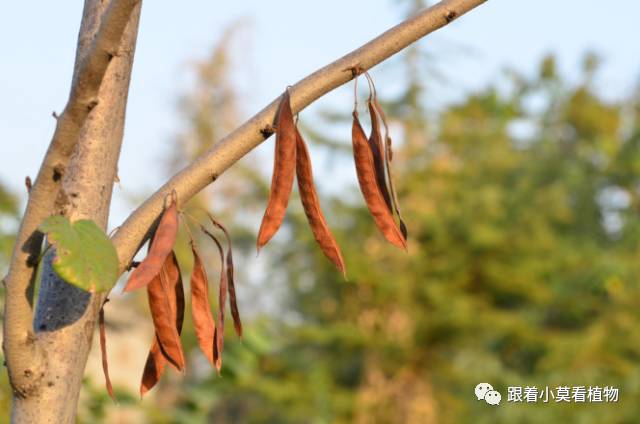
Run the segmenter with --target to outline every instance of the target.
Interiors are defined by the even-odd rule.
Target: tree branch
[[[212,182],[229,167],[271,135],[270,131],[280,99],[278,98],[234,131],[217,143],[194,162],[176,174],[137,209],[123,224],[114,235],[113,240],[118,252],[121,270],[125,270],[140,247],[148,238],[152,228],[162,210],[165,198],[172,190],[176,190],[180,202],[184,203]],[[424,36],[446,25],[458,17],[481,4],[487,0],[444,0],[421,12],[384,33],[373,40],[343,57],[308,76],[291,87],[290,91],[292,108],[295,114],[323,95],[353,79],[353,69],[367,70],[397,53]]]
[[[43,236],[37,230],[38,225],[56,210],[56,201],[64,175],[84,124],[91,111],[97,104],[98,93],[109,64],[118,53],[121,39],[130,16],[140,0],[112,0],[100,19],[100,25],[86,54],[81,57],[79,48],[73,81],[68,101],[63,113],[58,117],[55,131],[35,182],[30,191],[27,206],[18,232],[8,275],[4,279],[6,287],[3,346],[11,380],[14,390],[24,396],[35,387],[42,373],[42,353],[35,342],[32,321],[33,290],[38,257],[41,248]],[[83,43],[81,31],[79,46]]]

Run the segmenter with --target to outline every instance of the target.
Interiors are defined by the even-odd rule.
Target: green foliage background
[[[386,105],[402,142],[394,161],[403,206],[410,228],[409,255],[386,246],[352,187],[339,198],[324,198],[324,209],[342,247],[350,280],[343,281],[316,247],[294,198],[287,224],[292,237],[270,249],[272,272],[267,277],[283,296],[282,310],[251,323],[248,338],[243,344],[233,344],[223,376],[187,382],[159,415],[184,422],[543,422],[633,422],[640,412],[637,407],[640,341],[633,330],[638,322],[638,209],[637,169],[640,159],[637,96],[613,102],[603,100],[591,85],[598,58],[586,55],[582,82],[571,85],[557,74],[554,57],[545,58],[532,77],[509,72],[491,85],[446,108],[432,120],[420,101],[425,81],[420,77],[408,78],[406,91]],[[507,404],[506,387],[528,385],[540,387],[606,385],[619,387],[622,395],[618,404]],[[474,399],[472,388],[480,381],[490,382],[505,395],[503,405],[494,409]],[[348,149],[332,149],[336,163],[350,154]]]
[[[386,244],[377,232],[354,186],[334,198],[323,197],[324,209],[346,257],[349,280],[345,282],[316,247],[296,198],[292,199],[285,230],[291,235],[269,246],[269,267],[261,289],[250,288],[252,301],[241,303],[241,309],[250,312],[263,296],[280,299],[274,311],[252,310],[246,338],[241,344],[229,333],[222,378],[207,370],[163,383],[155,400],[141,403],[149,422],[284,422],[504,423],[521,422],[634,422],[638,414],[640,340],[634,330],[639,321],[638,250],[638,168],[640,164],[639,104],[636,95],[613,102],[602,99],[592,85],[598,58],[586,55],[582,82],[572,85],[557,74],[554,57],[546,57],[531,77],[508,72],[493,84],[443,109],[434,120],[421,103],[424,80],[408,78],[406,90],[385,106],[393,119],[398,148],[394,161],[403,207],[411,231],[408,255]],[[618,404],[515,404],[506,402],[507,386],[555,386],[608,385],[621,389]],[[247,254],[239,263],[252,261],[254,237],[243,219],[232,218],[239,205],[263,205],[267,185],[247,189],[229,200],[213,209],[233,224],[237,242]],[[504,395],[502,406],[493,408],[475,399],[472,389],[481,381],[491,382]],[[333,164],[348,164],[350,153],[339,140],[317,140],[315,150],[329,149]],[[226,189],[195,200],[194,214]],[[320,125],[344,125],[329,118]],[[201,128],[196,118],[187,133]],[[306,134],[319,133],[317,121]],[[193,334],[186,333],[187,344],[193,346]]]

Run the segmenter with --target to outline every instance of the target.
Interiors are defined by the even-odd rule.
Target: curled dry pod
[[[379,114],[385,129],[384,143],[385,161],[385,165],[391,198],[393,209],[398,217],[401,233],[406,241],[408,234],[407,228],[403,219],[398,200],[397,194],[394,187],[394,181],[391,166],[391,162],[393,157],[392,146],[392,141],[389,135],[389,129],[386,116],[377,99],[377,97],[374,93],[373,100],[373,105],[375,110]]]
[[[243,332],[237,301],[234,278],[234,268],[230,238],[229,241],[229,245],[226,257],[226,270],[228,289],[230,307],[235,331],[238,337],[242,338]]]
[[[278,230],[283,220],[293,184],[295,165],[296,146],[295,137],[295,129],[288,91],[285,91],[278,115],[276,126],[276,136],[274,166],[268,204],[260,228],[257,241],[258,250],[266,244]]]
[[[115,395],[113,389],[109,374],[107,354],[106,345],[106,331],[105,326],[104,307],[104,303],[99,312],[99,334],[101,351],[101,355],[103,371],[105,379],[105,384],[109,395],[114,402],[116,401]]]
[[[152,280],[147,286],[149,305],[158,342],[163,353],[168,361],[180,372],[184,369],[185,362],[183,349],[181,344],[180,337],[176,320],[179,312],[176,308],[177,302],[174,300],[178,294],[176,291],[178,284],[182,291],[182,285],[180,273],[175,256],[172,252],[166,259],[165,264],[161,269],[157,277]]]
[[[169,284],[168,297],[168,301],[170,308],[169,312],[170,318],[173,322],[179,338],[181,332],[184,320],[184,311],[185,307],[184,290],[177,261],[173,251],[167,261],[169,264],[166,270],[166,274]],[[161,346],[159,340],[157,331],[144,368],[140,390],[141,396],[155,386],[163,373],[168,360],[166,353]],[[182,368],[184,367],[184,359],[183,357]],[[149,291],[151,284],[146,288]]]
[[[125,293],[145,286],[151,282],[159,273],[166,259],[174,246],[178,230],[178,212],[175,198],[173,198],[170,206],[166,209],[161,218],[150,246],[149,252],[146,257],[135,269],[132,273],[124,289]]]
[[[344,274],[346,273],[344,261],[342,257],[340,249],[327,224],[321,209],[320,204],[315,188],[313,180],[312,166],[309,154],[305,142],[296,127],[296,138],[297,156],[296,169],[298,185],[301,201],[310,226],[316,240],[323,252],[340,271]]]
[[[400,248],[406,249],[406,242],[402,234],[398,228],[380,190],[378,185],[373,157],[368,141],[359,121],[357,112],[353,111],[352,137],[353,149],[357,175],[362,194],[378,228],[388,241],[394,245]]]
[[[212,224],[220,229],[224,232],[227,243],[226,265],[226,269],[228,284],[228,290],[230,307],[236,333],[240,337],[242,337],[242,325],[238,308],[235,288],[234,275],[234,268],[232,252],[232,242],[229,234],[226,228],[210,214],[208,214]]]
[[[218,304],[218,325],[215,330],[215,335],[217,358],[215,362],[216,369],[220,374],[222,360],[222,356],[224,344],[225,309],[228,289],[227,275],[225,267],[225,263],[224,252],[221,244],[215,236],[204,228],[202,228],[203,232],[213,240],[216,245],[220,255],[221,265]]]
[[[195,331],[199,346],[202,351],[211,364],[215,365],[217,349],[215,349],[215,343],[214,336],[216,328],[209,301],[208,284],[206,272],[196,248],[193,240],[191,240],[191,247],[194,259],[194,263],[191,278],[191,296],[192,314]]]
[[[376,109],[371,99],[369,99],[367,103],[370,116],[372,129],[368,142],[372,153],[374,164],[376,180],[379,188],[384,198],[386,204],[390,211],[392,211],[391,198],[387,187],[385,171],[385,159],[381,134],[380,123]]]

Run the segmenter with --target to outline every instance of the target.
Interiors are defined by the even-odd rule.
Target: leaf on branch
[[[65,281],[84,290],[101,292],[110,290],[118,279],[118,259],[116,251],[111,241],[105,233],[92,220],[79,220],[72,223],[68,218],[61,216],[50,216],[39,226],[39,230],[47,235],[48,242],[56,248],[55,257],[52,263],[54,271]]]

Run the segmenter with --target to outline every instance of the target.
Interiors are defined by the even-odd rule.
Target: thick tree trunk
[[[45,354],[45,364],[39,386],[34,392],[14,396],[12,421],[18,423],[70,423],[75,422],[78,398],[98,312],[103,301],[103,296],[90,294],[61,281],[50,268],[50,255],[45,260],[34,322],[36,342]],[[104,229],[107,225],[109,208],[123,134],[126,105],[139,19],[140,5],[138,5],[130,17],[117,54],[110,63],[101,85],[96,105],[92,110],[83,128],[69,167],[64,175],[61,190],[56,201],[56,211],[74,220],[84,218],[93,220]],[[74,80],[89,50],[100,23],[102,15],[110,3],[102,0],[86,0],[78,43]]]

